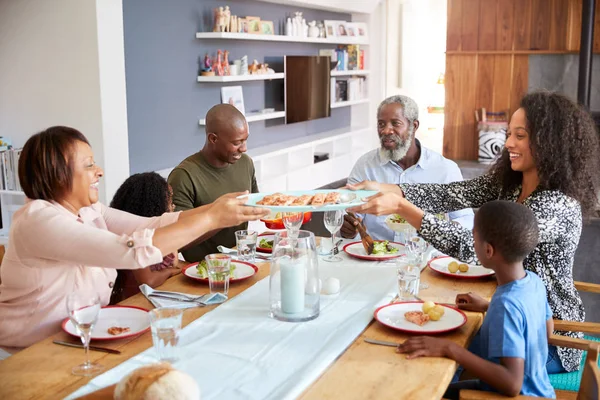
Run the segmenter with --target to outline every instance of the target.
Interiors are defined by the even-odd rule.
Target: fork
[[[206,296],[205,294],[197,297],[194,297],[183,294],[178,294],[166,292],[155,291],[148,295],[150,297],[155,297],[184,302],[202,302],[202,299]]]

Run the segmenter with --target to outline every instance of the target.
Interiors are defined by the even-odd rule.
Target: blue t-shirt
[[[470,347],[472,352],[487,360],[500,364],[500,357],[517,357],[525,360],[523,385],[520,393],[524,395],[551,398],[555,398],[555,392],[550,383],[546,368],[548,353],[548,347],[546,321],[553,316],[548,304],[544,284],[538,276],[530,271],[526,271],[526,276],[522,279],[499,286],[492,298],[481,328],[477,336]],[[484,384],[485,389],[495,391],[489,386]]]

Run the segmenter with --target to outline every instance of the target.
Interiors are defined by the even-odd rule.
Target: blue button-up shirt
[[[380,156],[379,149],[375,149],[363,155],[356,163],[352,170],[348,179],[348,183],[355,184],[367,180],[390,184],[411,183],[447,183],[463,180],[462,174],[456,163],[444,157],[438,153],[421,146],[421,156],[416,164],[405,170],[395,162],[382,160]],[[388,228],[385,222],[386,216],[365,215],[364,223],[370,235],[376,240],[394,240],[394,232]],[[452,212],[447,215],[451,220],[460,223],[464,228],[472,229],[474,213],[470,208]]]

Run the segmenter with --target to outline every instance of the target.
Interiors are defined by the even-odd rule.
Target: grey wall
[[[226,1],[208,0],[123,0],[123,8],[128,118],[130,165],[130,173],[171,168],[203,146],[205,138],[204,127],[198,126],[198,120],[203,117],[210,107],[220,102],[221,83],[197,83],[199,64],[207,51],[212,55],[219,49],[230,50],[230,62],[247,54],[250,62],[256,58],[260,63],[266,58],[271,65],[283,62],[283,55],[317,55],[320,48],[334,48],[333,45],[226,40],[201,40],[195,38],[195,32],[212,31],[212,8],[229,5],[234,16],[255,16],[274,22],[276,34],[280,33],[286,16],[296,11],[302,11],[306,20],[350,20],[350,15],[299,8],[248,0],[230,0]],[[333,109],[330,118],[287,125],[283,124],[283,119],[250,123],[249,148],[350,126],[350,108]],[[269,82],[258,81],[226,84],[242,86],[246,111],[271,107],[283,109],[283,96],[269,96],[265,105],[266,93],[282,92],[283,80]]]
[[[579,54],[568,54],[566,55],[535,55],[529,56],[529,71],[528,75],[529,83],[529,90],[540,89],[546,89],[559,92],[564,94],[577,101],[577,91],[579,67]],[[600,55],[593,55],[591,98],[590,110],[594,111],[600,111]]]

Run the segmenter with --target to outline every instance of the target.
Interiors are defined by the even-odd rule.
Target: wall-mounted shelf
[[[199,32],[195,34],[197,39],[220,39],[265,41],[288,42],[307,43],[330,44],[347,44],[368,45],[368,39],[357,39],[356,37],[342,38],[318,38],[300,37],[280,35],[269,35],[259,34],[239,33],[217,32]]]
[[[285,117],[285,111],[274,111],[276,112],[262,113],[249,113],[245,115],[246,120],[248,123],[257,121],[274,119],[283,118]],[[206,123],[206,119],[199,119],[199,125],[204,126]]]
[[[198,76],[197,79],[198,82],[222,82],[220,83],[229,82],[257,81],[262,80],[284,79],[284,73],[276,73],[272,74],[261,74],[245,75],[223,76]]]
[[[365,76],[370,74],[370,70],[363,70],[343,71],[333,70],[330,75],[333,77],[340,76]]]
[[[368,103],[371,101],[368,99],[359,99],[361,100],[344,101],[340,102],[332,103],[330,107],[333,109],[333,108],[337,108],[355,105],[360,104]]]

